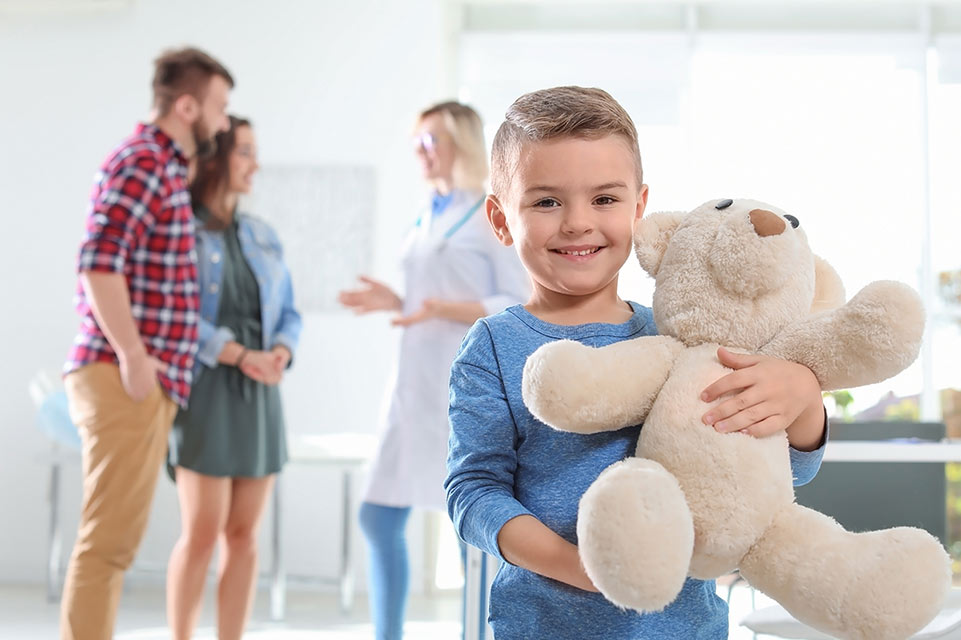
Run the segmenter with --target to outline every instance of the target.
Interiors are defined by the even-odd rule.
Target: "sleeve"
[[[500,245],[494,238],[488,255],[491,262],[493,279],[493,291],[491,295],[485,297],[480,301],[487,315],[493,315],[512,305],[521,304],[526,301],[530,294],[530,280],[528,275],[513,248]]]
[[[280,285],[282,298],[282,309],[274,335],[272,347],[278,345],[286,347],[291,352],[291,359],[288,364],[288,368],[292,365],[302,329],[303,323],[301,315],[294,305],[294,298],[292,278],[283,255],[283,248],[279,238],[274,230],[268,226],[271,238],[283,267],[283,281]]]
[[[219,327],[201,318],[199,322],[198,340],[199,346],[197,360],[209,368],[215,368],[219,363],[219,356],[227,342],[235,340],[235,334],[228,327]]]
[[[291,359],[288,368],[292,365],[303,324],[302,317],[294,306],[293,289],[291,277],[285,266],[285,271],[283,287],[283,306],[277,331],[274,337],[274,345],[282,345],[290,351]]]
[[[137,240],[153,226],[165,200],[163,174],[163,166],[153,157],[143,157],[121,165],[112,173],[102,177],[97,195],[91,204],[91,209],[87,219],[85,235],[80,247],[78,262],[78,271],[96,271],[122,273],[129,255],[136,246]]]
[[[498,534],[505,523],[517,516],[531,513],[514,496],[514,476],[517,466],[516,446],[517,438],[516,429],[494,355],[489,330],[483,321],[478,321],[469,332],[452,367],[450,385],[448,476],[445,482],[448,512],[461,539],[503,560],[497,541]]]
[[[824,431],[821,442],[818,448],[812,451],[801,451],[789,446],[790,461],[794,486],[802,486],[813,480],[820,468],[823,458],[829,431],[829,423],[825,408],[824,415]]]

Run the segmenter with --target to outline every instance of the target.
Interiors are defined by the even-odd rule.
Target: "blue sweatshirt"
[[[688,579],[677,599],[662,612],[644,615],[619,609],[598,593],[587,592],[507,563],[501,554],[496,539],[505,522],[522,514],[531,514],[562,537],[575,544],[577,511],[580,497],[606,467],[633,454],[642,427],[634,426],[611,432],[586,435],[556,431],[535,419],[524,405],[521,394],[523,368],[528,356],[544,343],[566,338],[596,347],[657,333],[650,309],[632,302],[633,316],[624,324],[555,325],[540,320],[518,305],[475,323],[465,338],[451,371],[449,416],[451,427],[446,483],[448,511],[461,538],[502,560],[491,589],[489,620],[497,640],[568,639],[720,640],[728,637],[728,608],[716,594],[715,582]],[[796,485],[810,481],[819,469],[824,447],[812,452],[789,451]]]

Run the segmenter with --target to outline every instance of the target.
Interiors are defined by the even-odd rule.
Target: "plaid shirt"
[[[168,369],[159,376],[161,386],[174,401],[185,407],[189,395],[194,359],[198,347],[199,297],[193,218],[187,186],[187,160],[175,142],[155,126],[140,124],[132,135],[108,156],[95,179],[84,237],[79,250],[78,272],[124,273],[129,289],[132,315],[138,327],[148,353],[166,363]],[[67,373],[93,362],[118,362],[116,354],[97,324],[83,289],[78,283],[76,307],[82,318],[80,329],[63,370]]]

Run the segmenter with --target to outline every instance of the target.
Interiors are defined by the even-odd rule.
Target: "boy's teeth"
[[[595,252],[596,248],[594,249],[590,249],[578,251],[572,251],[560,250],[560,252],[569,255],[581,256],[588,255]]]

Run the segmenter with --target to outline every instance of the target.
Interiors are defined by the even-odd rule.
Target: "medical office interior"
[[[569,84],[604,88],[622,104],[636,123],[650,197],[647,211],[688,210],[712,198],[749,197],[773,203],[801,219],[814,250],[837,269],[850,295],[872,280],[896,279],[917,289],[928,313],[924,342],[917,362],[886,382],[824,397],[832,431],[821,473],[802,495],[849,527],[921,526],[940,538],[961,575],[961,116],[961,2],[841,1],[834,2],[415,0],[290,1],[238,0],[0,0],[0,182],[5,199],[1,334],[5,337],[0,375],[0,638],[57,638],[60,590],[81,511],[81,467],[76,435],[41,409],[62,387],[60,372],[79,322],[74,306],[77,254],[94,173],[105,156],[149,114],[152,61],[166,48],[195,45],[222,61],[236,81],[227,110],[254,123],[260,167],[239,207],[271,223],[283,245],[304,327],[294,362],[281,384],[289,455],[259,526],[260,567],[246,638],[375,638],[367,599],[367,547],[356,518],[388,395],[401,332],[386,314],[354,315],[337,300],[365,274],[402,289],[401,244],[431,200],[411,140],[418,114],[432,104],[455,99],[478,111],[488,145],[514,98],[537,89]],[[414,509],[407,527],[410,587],[404,638],[484,637],[485,588],[496,568],[474,554],[466,583],[458,541],[445,511]],[[167,638],[163,575],[181,526],[176,489],[163,470],[158,482],[147,530],[125,582],[114,635],[125,640]],[[774,602],[734,578],[718,580],[718,593],[730,602],[730,638],[814,638],[788,619],[756,622]],[[620,275],[620,297],[650,304],[654,284],[631,257]],[[929,637],[961,638],[961,599],[952,596]],[[212,568],[195,638],[216,638]],[[835,437],[865,446],[832,449]]]

